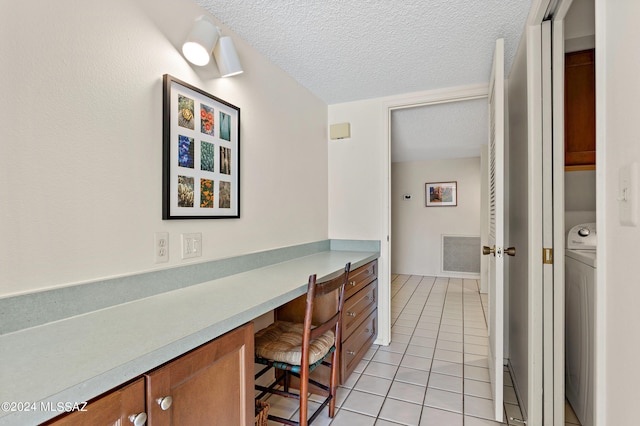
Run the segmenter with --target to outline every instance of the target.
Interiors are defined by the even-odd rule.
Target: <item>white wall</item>
[[[565,172],[564,180],[565,182],[565,231],[567,232],[574,226],[583,223],[596,222],[596,172],[592,170],[586,170],[584,171],[573,171]]]
[[[180,233],[203,232],[203,261],[328,238],[327,187],[327,106],[223,26],[223,32],[233,37],[246,73],[238,77],[219,79],[214,65],[195,71],[182,56],[179,49],[194,20],[205,12],[189,0],[158,2],[151,0],[74,1],[66,0],[52,2],[0,0],[0,127],[4,152],[0,157],[0,297],[118,275],[180,265]],[[162,131],[162,75],[167,72],[241,108],[241,219],[219,220],[161,221]],[[153,235],[157,230],[170,232],[170,263],[154,264]]]
[[[640,265],[638,251],[640,236],[640,227],[622,226],[619,221],[620,203],[617,199],[619,193],[618,180],[619,169],[633,162],[640,162],[640,126],[638,102],[640,95],[640,56],[629,52],[637,52],[637,42],[640,38],[640,2],[596,0],[596,79],[597,153],[597,218],[599,230],[598,237],[598,276],[596,317],[597,347],[596,360],[598,367],[595,388],[599,400],[596,413],[598,425],[629,424],[636,415],[639,397],[640,369],[637,362],[640,351],[640,333],[637,328],[640,323]]]
[[[351,138],[333,141],[329,141],[329,221],[329,238],[342,239],[368,239],[381,241],[381,254],[378,262],[379,300],[379,326],[377,343],[388,344],[390,337],[390,273],[388,269],[389,247],[387,242],[388,216],[389,207],[387,201],[389,189],[388,177],[389,159],[389,150],[385,125],[388,116],[382,99],[369,100],[330,105],[328,109],[329,124],[351,122]]]
[[[565,48],[565,52],[570,52],[594,48],[595,46],[595,13],[594,0],[574,0],[571,4],[564,21]]]
[[[481,173],[480,168],[480,158],[471,158],[393,163],[391,168],[392,202],[392,250],[391,273],[436,276],[452,276],[456,274],[442,272],[441,235],[480,236]],[[458,203],[457,207],[425,207],[425,182],[457,181]],[[404,194],[412,194],[412,199],[407,201],[403,199]]]

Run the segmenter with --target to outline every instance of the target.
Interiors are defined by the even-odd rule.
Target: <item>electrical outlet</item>
[[[168,262],[169,258],[169,232],[156,232],[154,236],[155,243],[154,246],[154,250],[155,262],[158,263]]]
[[[202,256],[202,233],[185,233],[181,234],[182,240],[182,258],[184,259],[198,257]]]

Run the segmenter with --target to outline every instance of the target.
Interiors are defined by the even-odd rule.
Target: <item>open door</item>
[[[497,39],[494,53],[492,73],[489,85],[488,105],[489,109],[489,128],[488,183],[489,231],[488,246],[483,246],[483,255],[490,255],[488,272],[489,292],[489,364],[491,384],[494,404],[495,420],[499,422],[503,422],[503,369],[504,339],[503,331],[504,321],[504,231],[504,160],[505,116],[504,61],[504,39]]]

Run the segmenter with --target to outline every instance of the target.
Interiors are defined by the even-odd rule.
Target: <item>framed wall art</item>
[[[165,74],[163,78],[163,219],[203,219],[240,218],[240,109],[229,103],[169,75]]]
[[[434,207],[457,206],[457,184],[456,180],[451,182],[445,182],[425,183],[425,193],[426,207]]]

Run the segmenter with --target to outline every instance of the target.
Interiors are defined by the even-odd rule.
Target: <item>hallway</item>
[[[325,413],[313,424],[334,426],[409,425],[459,426],[494,425],[500,424],[488,419],[492,416],[492,406],[487,355],[486,297],[478,292],[478,280],[468,280],[402,275],[393,275],[392,280],[392,343],[388,346],[374,346],[346,383],[338,389],[338,412],[332,422]],[[509,373],[504,369],[505,424],[522,425],[515,421],[507,422],[509,418],[522,418]],[[297,414],[296,401],[270,398],[271,413],[289,417]]]

